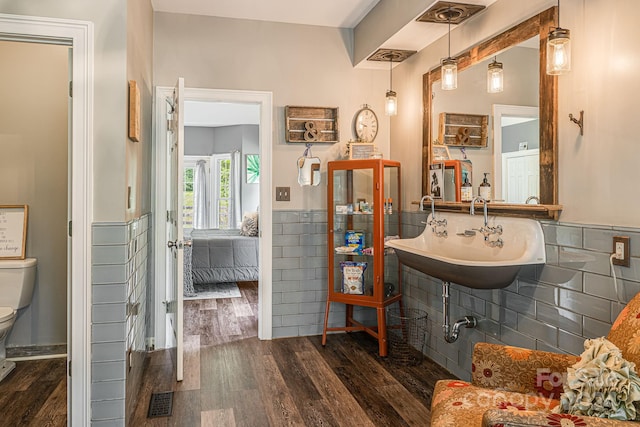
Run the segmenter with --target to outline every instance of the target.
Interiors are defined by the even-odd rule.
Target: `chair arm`
[[[485,343],[477,343],[474,348],[472,362],[472,384],[482,387],[525,393],[531,393],[558,400],[563,390],[563,382],[566,377],[567,368],[576,363],[580,357],[569,355],[533,350],[523,348]]]
[[[571,425],[584,427],[588,427],[592,426],[597,427],[620,427],[624,426],[629,427],[630,421],[622,421],[586,416],[579,416],[567,414],[554,414],[542,412],[528,411],[508,411],[496,409],[485,411],[482,421],[482,427],[513,426],[558,426]]]

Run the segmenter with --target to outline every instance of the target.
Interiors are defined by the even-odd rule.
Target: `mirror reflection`
[[[472,165],[471,184],[475,195],[479,194],[479,187],[486,173],[490,184],[492,201],[521,204],[529,200],[540,201],[539,111],[539,37],[537,36],[500,52],[458,73],[458,89],[453,91],[443,91],[440,84],[432,84],[431,130],[441,129],[440,113],[453,113],[481,115],[489,115],[487,146],[464,147],[454,144],[447,144],[450,160],[465,160]],[[487,93],[487,70],[494,57],[504,65],[504,90],[498,93]],[[439,132],[433,132],[433,145],[451,141],[439,141]]]

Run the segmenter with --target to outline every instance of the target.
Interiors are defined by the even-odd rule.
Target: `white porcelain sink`
[[[524,218],[489,217],[488,226],[502,225],[502,234],[489,236],[490,242],[500,238],[503,242],[502,247],[491,247],[486,243],[482,232],[472,230],[483,227],[483,216],[480,210],[480,215],[449,213],[436,213],[436,219],[447,219],[447,237],[437,237],[428,225],[419,237],[408,239],[399,239],[388,241],[386,246],[394,249],[403,264],[436,278],[468,287],[480,289],[496,289],[505,287],[512,283],[522,267],[526,265],[544,264],[546,260],[544,240],[542,229],[538,221]],[[439,226],[438,232],[444,228]]]

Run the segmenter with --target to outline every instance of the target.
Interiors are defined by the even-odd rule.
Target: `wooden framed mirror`
[[[557,219],[562,208],[558,203],[558,165],[557,158],[558,126],[558,87],[557,76],[546,75],[546,46],[549,29],[556,27],[557,7],[552,7],[524,21],[486,41],[481,42],[456,56],[459,73],[473,66],[503,53],[508,49],[522,44],[532,39],[537,39],[539,46],[538,75],[539,149],[539,175],[539,204],[525,204],[525,200],[519,203],[494,201],[490,203],[491,213],[498,214]],[[430,194],[430,181],[429,166],[432,162],[431,155],[434,138],[438,136],[438,124],[433,117],[440,112],[434,110],[434,85],[441,80],[441,67],[439,66],[423,75],[423,139],[422,194]],[[459,211],[469,211],[469,202],[438,201],[436,205],[438,210]],[[474,188],[480,182],[483,171],[474,172]],[[493,150],[493,137],[490,133],[490,145],[483,150]],[[487,111],[483,114],[492,115],[493,111]],[[465,91],[460,85],[456,91]],[[459,106],[460,110],[464,110],[464,106]],[[458,113],[466,111],[454,111]]]

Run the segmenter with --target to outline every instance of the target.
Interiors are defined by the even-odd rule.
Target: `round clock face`
[[[373,142],[378,132],[378,120],[374,111],[367,107],[365,107],[358,111],[356,115],[354,124],[356,136],[363,142]]]

